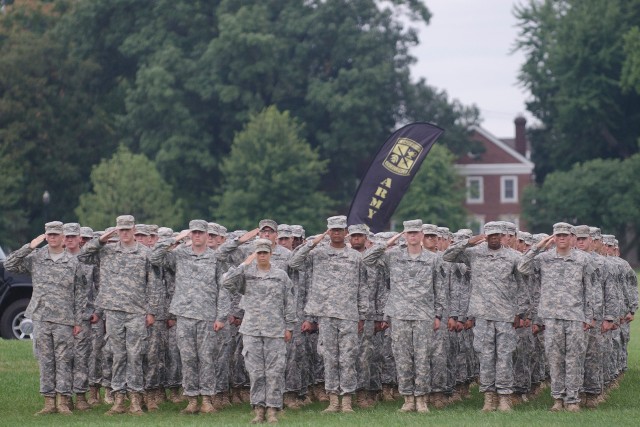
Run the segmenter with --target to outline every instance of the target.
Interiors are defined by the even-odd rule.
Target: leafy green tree
[[[217,206],[212,211],[215,220],[232,228],[252,229],[256,227],[258,221],[263,218],[271,218],[279,222],[293,224],[302,224],[309,229],[317,231],[322,230],[327,216],[334,204],[324,193],[318,190],[322,174],[326,171],[326,161],[320,160],[317,152],[300,136],[303,132],[301,125],[286,112],[279,112],[273,105],[253,117],[244,128],[234,139],[230,155],[225,159],[221,167],[224,177],[222,188],[222,194],[215,198]]]
[[[596,158],[625,158],[638,151],[637,137],[640,133],[640,93],[624,90],[621,81],[624,65],[629,53],[624,50],[625,43],[630,44],[633,40],[625,39],[631,28],[640,22],[640,0],[634,0],[529,0],[526,4],[516,7],[515,14],[519,21],[520,33],[515,46],[526,54],[526,62],[522,65],[519,79],[522,85],[529,90],[532,99],[527,105],[528,110],[543,124],[531,134],[533,159],[536,164],[536,179],[542,183],[546,174],[557,169],[568,170],[572,164]]]
[[[406,220],[421,218],[424,222],[448,227],[454,230],[464,227],[466,223],[466,214],[463,204],[465,193],[464,184],[461,177],[456,173],[453,164],[456,157],[445,147],[437,144],[433,146],[404,196],[394,215],[395,219],[399,222]]]
[[[163,226],[174,227],[182,225],[184,218],[181,201],[175,199],[171,186],[164,181],[152,161],[142,154],[134,154],[121,145],[112,158],[101,162],[92,169],[91,176],[92,191],[81,195],[79,204],[75,211],[81,224],[85,224],[100,230],[113,225],[117,216],[124,214],[132,214],[138,223],[157,224]]]

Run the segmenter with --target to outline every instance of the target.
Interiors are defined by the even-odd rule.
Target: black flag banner
[[[397,130],[386,140],[371,163],[358,188],[352,201],[348,216],[348,224],[367,224],[373,233],[382,231],[390,219],[431,148],[445,130],[429,123],[412,123]]]

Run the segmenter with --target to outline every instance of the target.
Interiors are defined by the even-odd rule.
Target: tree
[[[253,229],[261,218],[271,218],[279,222],[294,224],[302,224],[309,229],[319,231],[323,229],[326,217],[335,204],[324,193],[318,190],[322,174],[326,171],[326,161],[320,160],[317,151],[312,149],[306,141],[299,136],[304,133],[301,125],[286,112],[280,113],[273,105],[253,117],[240,133],[235,136],[230,155],[224,161],[221,167],[224,178],[221,194],[215,198],[217,205],[212,212],[215,220],[232,228]]]
[[[531,0],[526,4],[515,8],[521,31],[515,46],[526,54],[527,60],[522,66],[518,81],[531,92],[532,99],[526,107],[543,124],[530,135],[537,182],[542,182],[547,174],[557,169],[567,170],[575,163],[597,158],[626,158],[638,151],[637,137],[640,133],[640,93],[633,91],[623,90],[621,80],[623,66],[629,54],[624,49],[626,36],[632,27],[640,22],[640,0],[613,0],[604,2],[599,0]]]
[[[463,204],[465,193],[464,185],[461,178],[456,172],[453,166],[455,157],[446,147],[436,144],[432,148],[403,198],[394,215],[398,222],[405,220],[420,218],[425,222],[448,227],[454,230],[464,227],[466,223],[466,214]]]
[[[117,216],[124,214],[130,214],[134,216],[137,222],[172,227],[180,226],[183,222],[184,218],[181,201],[174,198],[172,188],[163,180],[152,161],[142,154],[134,154],[121,145],[112,158],[108,160],[104,160],[92,170],[91,175],[92,191],[81,195],[79,204],[75,211],[81,224],[85,224],[97,229],[103,229],[113,225]]]

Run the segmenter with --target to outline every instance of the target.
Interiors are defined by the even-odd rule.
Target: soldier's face
[[[81,249],[87,242],[88,242],[93,238],[87,237],[82,237],[80,242],[79,245]]]
[[[259,233],[260,238],[269,239],[272,243],[272,244],[276,242],[277,235],[276,231],[269,227],[263,227],[259,232]]]
[[[487,236],[487,242],[489,249],[495,250],[499,249],[502,245],[503,239],[503,235],[499,233],[495,233]]]
[[[568,234],[556,234],[555,236],[555,240],[556,246],[558,249],[563,250],[568,249],[572,247],[572,240],[570,235]]]
[[[425,234],[423,238],[423,247],[428,250],[432,251],[437,249],[438,239],[437,235],[433,234]]]
[[[64,244],[66,248],[70,250],[74,250],[80,247],[80,240],[81,242],[80,236],[74,236],[65,236],[64,239]]]
[[[226,238],[227,237],[221,236],[216,236],[216,241],[218,246],[222,245],[225,242]]]
[[[340,244],[344,243],[347,232],[347,230],[345,229],[337,228],[333,228],[329,230],[329,236],[332,243],[336,244]]]
[[[150,235],[149,238],[149,246],[152,247],[158,242],[159,238],[159,236],[157,235]]]
[[[132,244],[134,241],[134,233],[133,229],[118,229],[117,232],[121,243],[126,245],[128,244]]]
[[[283,238],[278,238],[278,244],[290,250],[292,250],[292,238],[288,237],[281,237]]]
[[[258,266],[265,267],[269,265],[270,264],[271,252],[262,251],[257,253],[256,260]]]
[[[208,234],[207,242],[207,246],[213,249],[216,249],[218,246],[217,240],[216,238],[217,236],[213,234]]]
[[[46,234],[46,240],[48,244],[51,248],[56,249],[61,248],[63,243],[63,235],[61,234],[56,234],[50,233],[52,234]]]
[[[198,230],[192,230],[190,234],[191,234],[192,246],[196,248],[202,248],[207,245],[208,235],[206,232]]]
[[[364,249],[365,247],[366,239],[364,235],[359,233],[354,233],[349,236],[351,247],[356,250],[360,251]]]
[[[138,234],[134,234],[134,237],[135,241],[141,244],[146,245],[145,239],[146,241],[146,237],[144,234],[136,233]]]
[[[576,244],[577,248],[584,251],[588,251],[591,247],[591,238],[581,237],[577,238],[577,242]]]
[[[420,232],[416,231],[407,231],[409,232],[405,232],[405,238],[409,246],[415,246],[420,245],[423,239],[424,235],[420,230]]]

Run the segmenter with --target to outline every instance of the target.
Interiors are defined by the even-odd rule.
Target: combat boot
[[[242,401],[242,403],[250,403],[250,388],[244,387],[240,389],[240,397]]]
[[[143,397],[144,405],[146,406],[147,410],[151,412],[156,411],[159,409],[156,398],[155,393],[156,395],[156,390],[150,390],[145,392],[144,391]]]
[[[164,387],[161,387],[155,391],[155,400],[157,405],[167,402],[167,400],[166,391]]]
[[[75,410],[76,409],[82,411],[90,410],[92,408],[91,407],[87,401],[85,394],[86,393],[78,393],[80,394],[76,394]]]
[[[411,395],[407,395],[405,396],[404,397],[404,402],[403,406],[397,411],[406,413],[407,412],[412,412],[416,410],[415,396]]]
[[[565,408],[567,412],[579,412],[581,411],[580,404],[578,403],[569,403],[571,404],[567,404]]]
[[[496,409],[495,402],[496,398],[496,394],[497,393],[488,391],[484,393],[484,405],[482,409],[482,412],[490,412],[495,410]]]
[[[470,391],[470,385],[469,383],[465,383],[461,385],[461,395],[463,399],[468,399],[472,398],[472,395]]]
[[[554,399],[554,404],[550,409],[550,411],[555,412],[559,412],[563,410],[564,408],[563,399]]]
[[[183,409],[180,413],[183,414],[194,414],[198,413],[198,397],[196,396],[187,396],[188,403],[187,407]]]
[[[268,407],[266,411],[266,421],[271,424],[279,423],[278,422],[277,413],[277,409],[273,407]]]
[[[579,395],[580,403],[581,405],[585,405],[586,403],[586,393],[582,392],[580,392]]]
[[[169,399],[171,402],[176,404],[184,402],[184,396],[181,395],[178,387],[174,387],[176,388],[170,388],[169,391]]]
[[[356,402],[359,407],[365,409],[370,408],[373,406],[373,402],[369,400],[368,394],[366,390],[361,390],[356,393]]]
[[[599,404],[598,395],[594,394],[588,394],[587,393],[585,406],[590,409],[595,409],[598,405]]]
[[[301,407],[304,406],[308,405],[313,403],[313,402],[309,396],[310,395],[305,395],[303,399],[298,401]]]
[[[317,384],[315,387],[315,394],[319,402],[327,402],[331,399],[329,399],[329,395],[327,394],[323,384]]]
[[[56,397],[54,396],[44,396],[44,408],[33,415],[42,415],[53,414],[57,412],[56,405]]]
[[[126,412],[126,408],[124,403],[125,401],[125,397],[124,393],[115,393],[114,404],[111,409],[104,414],[107,415],[122,414]]]
[[[95,406],[100,404],[100,390],[99,386],[91,386],[89,389],[89,396],[87,400],[87,403],[92,406]]]
[[[429,411],[427,401],[427,396],[425,395],[420,395],[422,396],[418,396],[415,398],[416,402],[416,411],[419,413],[428,413]]]
[[[322,412],[326,413],[335,413],[340,411],[339,396],[335,393],[330,393],[329,396],[329,406]]]
[[[71,404],[71,396],[63,395],[62,394],[58,394],[57,412],[60,414],[67,415],[72,415]]]
[[[223,408],[224,407],[233,406],[230,399],[229,392],[224,392],[220,394],[220,402]]]
[[[436,408],[437,409],[441,409],[447,406],[447,399],[444,393],[438,392],[437,393],[433,393],[430,400],[431,400],[432,406]]]
[[[499,396],[498,394],[499,403],[497,409],[498,411],[503,412],[508,412],[512,411],[512,407],[511,402],[512,402],[511,395],[507,394],[500,394]]]
[[[251,421],[252,424],[256,424],[263,423],[265,420],[265,407],[261,406],[257,406],[254,408],[254,412],[255,416],[254,417]]]
[[[300,407],[297,397],[295,392],[285,392],[283,398],[283,403],[286,408],[295,409],[299,409]]]
[[[200,410],[201,413],[203,413],[207,414],[217,412],[217,411],[213,404],[212,403],[212,397],[210,396],[203,396],[202,399],[202,404]]]
[[[352,394],[346,394],[342,396],[341,408],[341,412],[346,413],[353,413],[354,411],[352,407]]]
[[[144,414],[141,404],[142,404],[142,393],[134,392],[130,394],[130,402],[129,414],[139,416]]]
[[[395,399],[393,395],[393,387],[389,385],[383,385],[383,389],[382,393],[383,401],[387,402],[394,401]]]
[[[113,394],[113,391],[111,387],[106,387],[105,390],[104,399],[104,403],[108,404],[113,405],[115,402]]]
[[[460,387],[459,385],[455,387],[454,388],[453,392],[449,399],[450,403],[462,402],[462,397],[460,389]]]
[[[241,395],[241,390],[238,388],[232,388],[231,391],[231,403],[234,404],[241,404],[243,403]]]

